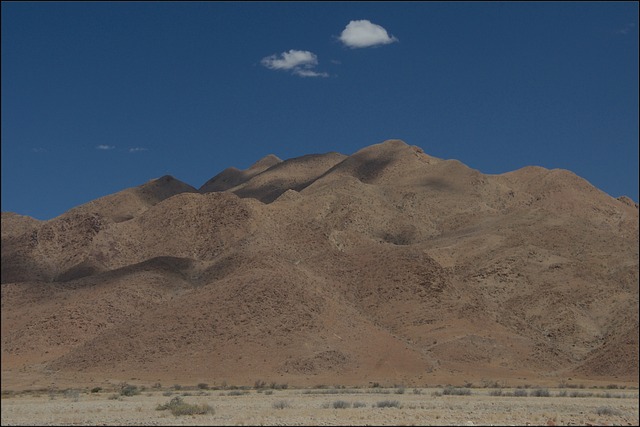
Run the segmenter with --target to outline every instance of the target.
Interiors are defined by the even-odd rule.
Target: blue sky
[[[626,195],[638,202],[638,2],[477,2],[2,2],[2,141],[2,209],[47,220],[90,200],[169,174],[197,188],[229,165],[244,169],[270,152],[283,159],[333,150],[348,155],[365,146],[396,138],[421,147],[432,156],[460,161],[484,173],[497,174],[532,165],[570,170],[614,197]]]

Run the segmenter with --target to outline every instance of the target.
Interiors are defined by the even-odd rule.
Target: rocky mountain
[[[486,175],[457,161],[435,158],[401,141],[392,140],[367,147],[349,156],[337,153],[318,154],[283,160],[271,154],[244,171],[229,167],[197,189],[168,176],[89,202],[47,222],[2,212],[2,388],[138,379],[142,382],[253,384],[258,379],[296,385],[366,385],[370,383],[417,385],[491,381],[556,384],[562,381],[600,381],[638,384],[638,204],[627,198],[614,199],[569,171],[532,166],[500,175]]]

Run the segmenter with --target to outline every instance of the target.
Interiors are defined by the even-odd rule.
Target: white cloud
[[[131,153],[136,152],[148,151],[148,149],[147,148],[139,147],[132,147],[134,148],[129,148],[129,150],[127,150]]]
[[[96,146],[95,148],[99,150],[111,150],[115,148],[115,146],[113,146],[101,144],[101,145]]]
[[[346,46],[353,48],[361,48],[384,44],[390,44],[399,40],[393,36],[390,36],[384,28],[367,20],[352,20],[345,28],[342,32],[339,38]]]
[[[33,147],[35,148],[31,148],[31,152],[36,153],[44,153],[48,151],[44,148],[40,147]]]
[[[307,51],[293,50],[293,49],[278,55],[274,54],[264,58],[261,60],[261,64],[267,68],[274,70],[281,70],[290,71],[295,75],[302,77],[328,77],[327,72],[317,72],[313,70],[318,64],[317,54]]]
[[[329,77],[329,74],[325,72],[316,72],[312,70],[304,69],[294,69],[293,74],[297,75],[301,77]]]
[[[301,67],[312,67],[318,65],[317,57],[314,53],[307,51],[291,50],[282,53],[279,58],[276,54],[264,58],[260,61],[262,65],[270,69],[281,69],[285,70],[294,69]]]

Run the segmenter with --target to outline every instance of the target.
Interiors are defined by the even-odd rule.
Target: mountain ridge
[[[593,381],[638,382],[638,206],[632,200],[612,198],[570,171],[533,166],[498,175],[485,175],[457,161],[434,158],[398,139],[366,147],[349,156],[333,152],[282,160],[270,154],[243,171],[228,168],[197,189],[168,175],[88,203],[46,222],[2,212],[2,372],[27,374],[3,376],[2,387],[44,382],[120,378],[172,381],[231,382],[250,385],[258,378],[302,384],[429,384],[493,378],[511,382],[532,381],[557,383],[570,377]]]

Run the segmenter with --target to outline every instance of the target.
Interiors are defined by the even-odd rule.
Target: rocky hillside
[[[638,205],[627,198],[614,199],[569,171],[532,166],[500,175],[486,175],[455,160],[442,160],[395,139],[367,147],[349,156],[333,153],[309,155],[284,161],[271,154],[244,171],[229,167],[197,189],[168,176],[87,203],[47,222],[2,212],[2,387],[46,385],[56,381],[87,383],[116,379],[125,380],[252,384],[258,379],[301,385],[433,384],[489,381],[557,383],[567,378],[638,383]]]

